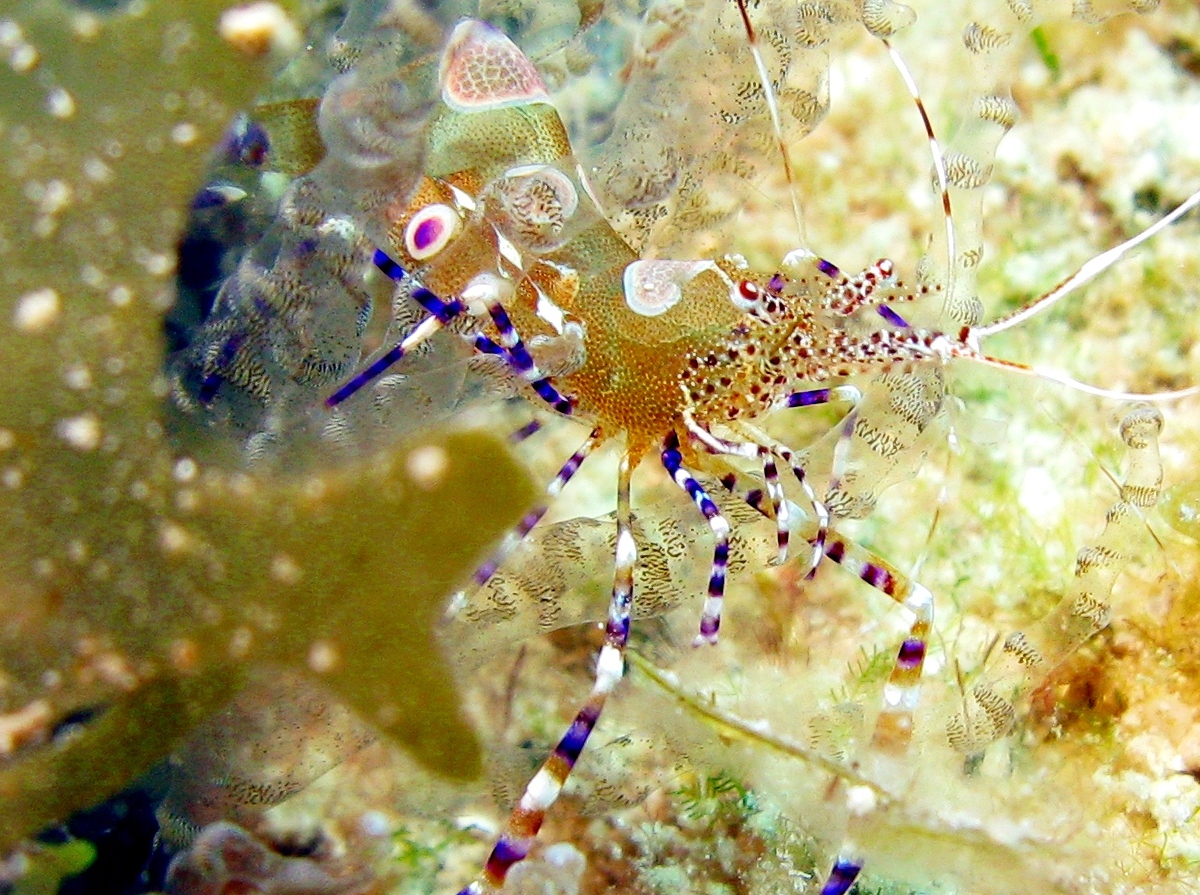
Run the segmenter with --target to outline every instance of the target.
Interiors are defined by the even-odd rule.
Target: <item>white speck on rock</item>
[[[100,158],[93,156],[85,160],[83,164],[83,172],[89,181],[99,184],[108,181],[112,175],[112,169]]]
[[[68,388],[79,391],[85,390],[91,387],[92,383],[92,378],[91,373],[88,367],[81,364],[69,366],[64,372],[64,380]]]
[[[449,461],[446,451],[439,446],[431,445],[415,449],[408,456],[406,462],[406,469],[414,483],[424,490],[433,490],[439,486],[445,474]]]
[[[300,567],[292,557],[285,553],[279,553],[272,559],[270,573],[274,580],[282,584],[289,585],[297,583],[302,578],[302,571]]]
[[[309,667],[314,673],[323,674],[334,670],[340,663],[340,653],[336,645],[326,640],[321,640],[311,643],[307,662]]]
[[[185,457],[180,459],[175,463],[173,471],[174,477],[177,482],[186,483],[193,481],[197,475],[198,469],[196,462],[190,458]]]
[[[80,451],[93,451],[100,445],[102,431],[99,419],[93,413],[85,413],[77,416],[65,418],[59,421],[56,427],[57,434],[73,448]]]
[[[173,127],[171,131],[171,138],[174,143],[181,146],[188,146],[194,143],[198,136],[198,130],[195,125],[188,122],[181,122]]]
[[[300,31],[284,10],[275,2],[255,2],[227,10],[222,14],[218,28],[220,36],[237,50],[252,56],[262,55],[270,50],[282,53],[293,53],[299,48],[301,37]]]
[[[61,312],[61,302],[56,291],[51,288],[42,288],[29,293],[18,300],[13,317],[14,325],[23,332],[35,333],[43,331],[51,326],[58,318]]]
[[[41,192],[39,200],[39,210],[42,215],[53,216],[58,214],[70,205],[73,195],[73,191],[70,185],[59,179],[54,179],[47,182]]]
[[[160,530],[159,537],[160,546],[167,554],[177,554],[188,548],[191,542],[191,537],[185,529],[173,523],[165,523]]]
[[[847,807],[851,814],[857,816],[863,816],[869,814],[877,808],[877,795],[869,786],[851,786],[847,791],[846,797]]]
[[[27,43],[22,43],[12,48],[9,57],[9,64],[13,71],[19,74],[25,74],[36,68],[40,61],[40,54],[35,47]]]
[[[72,94],[62,87],[54,87],[47,93],[46,104],[47,111],[54,117],[63,120],[73,117],[76,111],[76,104]]]

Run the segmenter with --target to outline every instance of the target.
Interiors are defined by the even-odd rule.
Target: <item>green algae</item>
[[[92,843],[81,840],[73,840],[60,845],[44,845],[30,858],[28,868],[12,890],[14,895],[55,895],[65,880],[87,869],[96,858],[96,849]]]
[[[475,776],[479,752],[431,633],[445,595],[466,574],[490,542],[515,522],[531,495],[526,481],[498,444],[478,434],[438,435],[333,466],[317,457],[306,474],[219,469],[172,452],[163,402],[162,316],[172,299],[175,242],[205,157],[235,110],[249,103],[264,78],[261,64],[237,54],[218,37],[217,20],[227,2],[137,3],[103,18],[48,0],[35,0],[4,13],[0,35],[11,64],[0,67],[0,139],[5,159],[0,177],[0,351],[10,383],[0,401],[0,713],[39,719],[0,744],[0,848],[120,787],[148,767],[238,689],[250,662],[306,669],[430,768],[455,777]],[[53,722],[83,707],[102,709],[98,720],[57,741],[45,742]],[[487,507],[478,498],[487,481]]]

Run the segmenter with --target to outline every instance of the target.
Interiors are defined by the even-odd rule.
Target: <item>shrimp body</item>
[[[577,363],[553,381],[571,400],[572,414],[592,422],[609,437],[623,437],[637,459],[673,434],[687,450],[689,419],[702,425],[746,421],[783,406],[796,391],[837,378],[884,371],[933,357],[933,345],[969,354],[967,344],[934,331],[911,330],[896,316],[865,320],[867,308],[881,306],[884,296],[907,301],[930,289],[906,294],[885,260],[851,280],[824,261],[814,264],[812,278],[752,273],[735,257],[690,261],[642,260],[605,219],[570,148],[565,128],[531,64],[507,38],[482,23],[467,22],[452,36],[442,70],[444,110],[430,124],[430,165],[414,197],[389,211],[387,251],[410,276],[438,296],[459,296],[490,336],[505,337],[485,316],[488,303],[499,303],[525,343],[550,342],[570,334],[583,342]],[[473,289],[485,299],[472,307]]]

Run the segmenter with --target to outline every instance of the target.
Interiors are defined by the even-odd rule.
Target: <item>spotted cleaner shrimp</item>
[[[445,51],[440,79],[443,108],[433,118],[429,163],[414,197],[390,209],[388,240],[375,249],[374,263],[429,313],[405,335],[325,398],[330,412],[370,398],[372,383],[443,328],[462,331],[478,352],[502,358],[539,402],[562,415],[587,421],[592,431],[547,488],[547,505],[599,447],[615,439],[621,444],[617,483],[615,580],[592,693],[519,801],[479,879],[463,892],[493,892],[527,853],[624,672],[639,548],[632,525],[632,472],[651,452],[703,517],[715,543],[696,645],[717,643],[732,533],[726,514],[700,479],[706,474],[737,490],[729,459],[748,461],[760,472],[766,492],[743,492],[776,525],[776,562],[785,562],[798,527],[809,544],[808,573],[830,558],[908,610],[914,619],[893,660],[870,741],[873,750],[897,762],[908,749],[933,619],[933,594],[840,532],[836,521],[862,512],[863,488],[854,481],[855,439],[867,440],[880,411],[847,379],[877,376],[898,415],[919,430],[938,412],[938,370],[954,360],[1032,374],[1102,397],[1129,397],[983,353],[981,343],[1054,305],[1200,203],[1198,193],[1146,230],[1090,261],[1053,290],[991,324],[968,322],[947,331],[917,326],[896,306],[956,295],[955,286],[927,278],[907,287],[885,259],[852,276],[813,254],[795,253],[773,274],[756,274],[735,257],[685,261],[641,258],[609,225],[593,196],[536,68],[504,35],[480,22],[458,25]],[[1106,622],[1098,587],[1085,577],[1096,569],[1111,577],[1120,564],[1122,552],[1104,541],[1079,566],[1080,593],[1037,631],[1011,636],[1004,646],[1029,682]],[[851,407],[828,436],[828,487],[821,496],[809,481],[815,456],[771,439],[751,422],[766,412],[842,402]],[[1125,501],[1110,516],[1114,541],[1126,540],[1131,509],[1157,499],[1156,413],[1138,410],[1125,417],[1121,432],[1134,457]],[[992,677],[970,690],[971,702],[951,728],[951,738],[970,752],[1007,731],[1017,688],[1001,697]],[[930,130],[947,222],[948,271],[960,265],[950,216],[951,188],[963,175],[945,163]],[[851,888],[863,860],[848,839],[821,892],[839,895]],[[483,586],[547,510],[535,508],[475,578]],[[790,470],[804,498],[799,508],[787,499],[777,463]],[[765,72],[745,6],[739,6],[759,70]]]
[[[962,241],[947,213],[944,272],[918,271],[914,287],[905,287],[886,260],[850,277],[817,256],[798,251],[775,273],[760,276],[732,255],[708,261],[655,260],[634,236],[661,223],[635,202],[633,233],[608,226],[612,184],[595,182],[579,166],[539,74],[517,48],[483,24],[463,23],[447,46],[416,194],[400,176],[393,194],[363,193],[372,225],[356,231],[363,208],[341,211],[321,190],[333,177],[294,191],[284,213],[317,235],[296,238],[290,260],[268,272],[288,303],[278,308],[250,276],[235,283],[274,319],[294,324],[293,346],[262,363],[249,353],[245,311],[232,338],[210,340],[196,365],[200,405],[241,389],[260,396],[279,381],[279,361],[305,390],[323,389],[321,407],[309,414],[328,432],[338,433],[387,403],[418,357],[455,341],[433,337],[446,328],[464,337],[475,357],[500,362],[536,403],[593,425],[593,433],[550,484],[547,506],[602,443],[623,441],[618,487],[616,581],[594,693],[551,760],[528,789],[477,889],[495,885],[522,858],[622,672],[630,625],[633,574],[648,552],[631,518],[630,479],[641,458],[656,451],[672,482],[688,494],[715,541],[698,641],[716,641],[737,511],[714,488],[730,487],[774,526],[775,561],[785,559],[797,534],[810,544],[806,572],[828,557],[841,562],[917,617],[896,657],[873,741],[903,759],[916,705],[933,612],[929,592],[847,537],[840,521],[868,514],[878,491],[919,463],[918,439],[943,408],[942,370],[951,358],[1016,368],[981,354],[977,342],[1050,306],[1182,214],[1194,199],[1145,233],[1094,260],[1026,311],[980,327],[970,300],[970,264],[976,247]],[[424,317],[397,319],[398,338],[348,379],[343,372],[356,356],[365,304],[338,300],[338,319],[323,318],[329,337],[305,344],[303,285],[347,293],[364,256],[396,282],[397,305],[420,307]],[[1028,646],[1040,636],[1043,665],[1051,664],[1089,632],[1057,639],[1049,629],[1012,641],[1022,683],[1011,689],[1012,671],[987,676],[969,690],[957,740],[968,753],[1005,732],[1017,694],[1042,674]],[[820,442],[797,451],[768,437],[750,422],[770,410],[824,403],[851,407]],[[975,172],[964,157],[936,149],[943,207],[960,206]],[[757,72],[757,103],[770,99],[779,80],[742,7],[727,6],[727,14],[743,19]],[[482,584],[537,524],[545,510],[538,508],[475,577]],[[845,891],[862,862],[848,846],[830,875],[827,892]],[[322,241],[331,275],[325,283],[303,267],[312,240]],[[998,100],[981,108],[982,123],[1001,131],[1012,109]],[[777,465],[792,468],[803,505],[789,502]],[[956,325],[919,327],[922,304]],[[894,25],[873,5],[870,28],[882,36]],[[738,463],[757,466],[764,488],[750,487]],[[997,41],[993,32],[976,31],[973,42],[984,51]],[[354,91],[340,85],[327,104],[354,99]],[[822,22],[820,4],[808,4],[809,24]],[[1142,433],[1130,451],[1145,452],[1153,439]],[[1088,630],[1103,621],[1094,611]]]

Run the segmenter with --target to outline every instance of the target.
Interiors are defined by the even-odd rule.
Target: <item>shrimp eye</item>
[[[747,280],[741,280],[730,290],[730,300],[738,307],[744,311],[756,311],[760,309],[764,296],[759,286],[754,282]]]
[[[417,261],[423,261],[440,253],[458,233],[461,228],[461,220],[457,212],[449,206],[442,204],[432,204],[421,209],[412,216],[404,231],[404,240],[405,248],[410,257]]]

